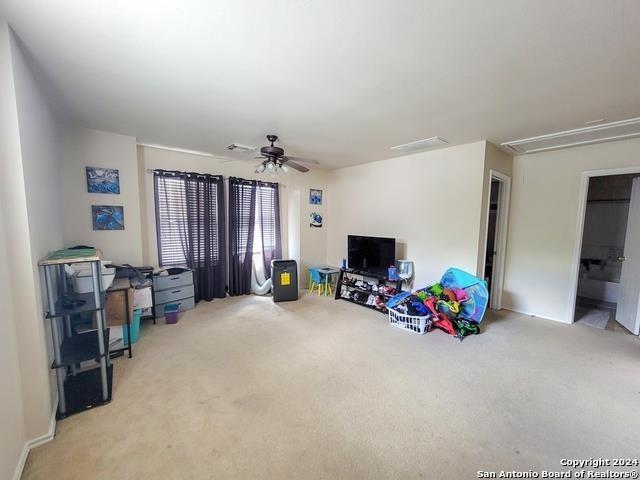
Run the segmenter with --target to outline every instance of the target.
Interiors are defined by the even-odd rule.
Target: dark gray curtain
[[[207,175],[188,173],[185,176],[186,208],[187,212],[188,252],[187,264],[194,272],[195,300],[203,299],[208,301],[226,296],[226,244],[224,184],[222,176]]]
[[[229,182],[229,282],[228,288],[230,296],[251,294],[251,283],[254,233],[255,228],[256,202],[256,188],[257,182],[234,177],[230,177]]]
[[[258,182],[257,189],[257,197],[256,214],[261,233],[262,253],[266,278],[271,278],[271,260],[282,258],[281,243],[280,211],[279,198],[279,188],[278,183],[262,182]]]
[[[194,278],[195,301],[204,300],[209,301],[226,296],[226,241],[224,185],[223,176],[181,172],[171,172],[157,169],[154,173],[156,190],[156,220],[160,262],[161,266],[178,265],[183,264],[193,270]]]

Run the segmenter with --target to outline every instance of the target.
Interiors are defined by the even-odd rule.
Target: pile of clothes
[[[412,292],[403,292],[394,296],[386,303],[387,307],[401,313],[413,316],[428,316],[430,323],[429,330],[437,328],[462,340],[468,335],[480,333],[480,325],[488,303],[488,289],[485,281],[459,269],[452,268],[447,270],[438,283]]]

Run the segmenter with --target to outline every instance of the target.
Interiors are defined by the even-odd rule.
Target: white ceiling
[[[233,142],[262,146],[265,133],[277,133],[289,154],[318,159],[327,169],[396,156],[389,147],[437,135],[455,144],[487,139],[496,143],[583,126],[584,122],[602,117],[612,121],[640,115],[640,2],[633,0],[287,0],[100,0],[0,0],[0,16],[6,17],[32,58],[58,114],[79,125],[135,136],[141,141],[226,155],[225,145]]]

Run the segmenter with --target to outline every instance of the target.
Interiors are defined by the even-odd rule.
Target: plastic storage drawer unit
[[[174,275],[153,275],[155,316],[158,318],[165,316],[165,306],[170,304],[179,303],[181,312],[186,310],[193,309],[195,305],[193,277],[193,272],[188,269],[175,269]]]
[[[274,302],[289,301],[293,301],[298,299],[298,289],[297,264],[295,260],[272,260],[271,264],[272,276],[272,293]]]

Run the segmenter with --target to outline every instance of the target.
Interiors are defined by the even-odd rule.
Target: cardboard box
[[[132,287],[127,289],[117,290],[107,290],[107,297],[104,311],[106,323],[107,326],[113,326],[126,324],[127,320],[126,301],[128,296],[129,314],[129,319],[131,319],[133,315],[134,304]],[[93,327],[96,328],[96,318],[94,313]]]

